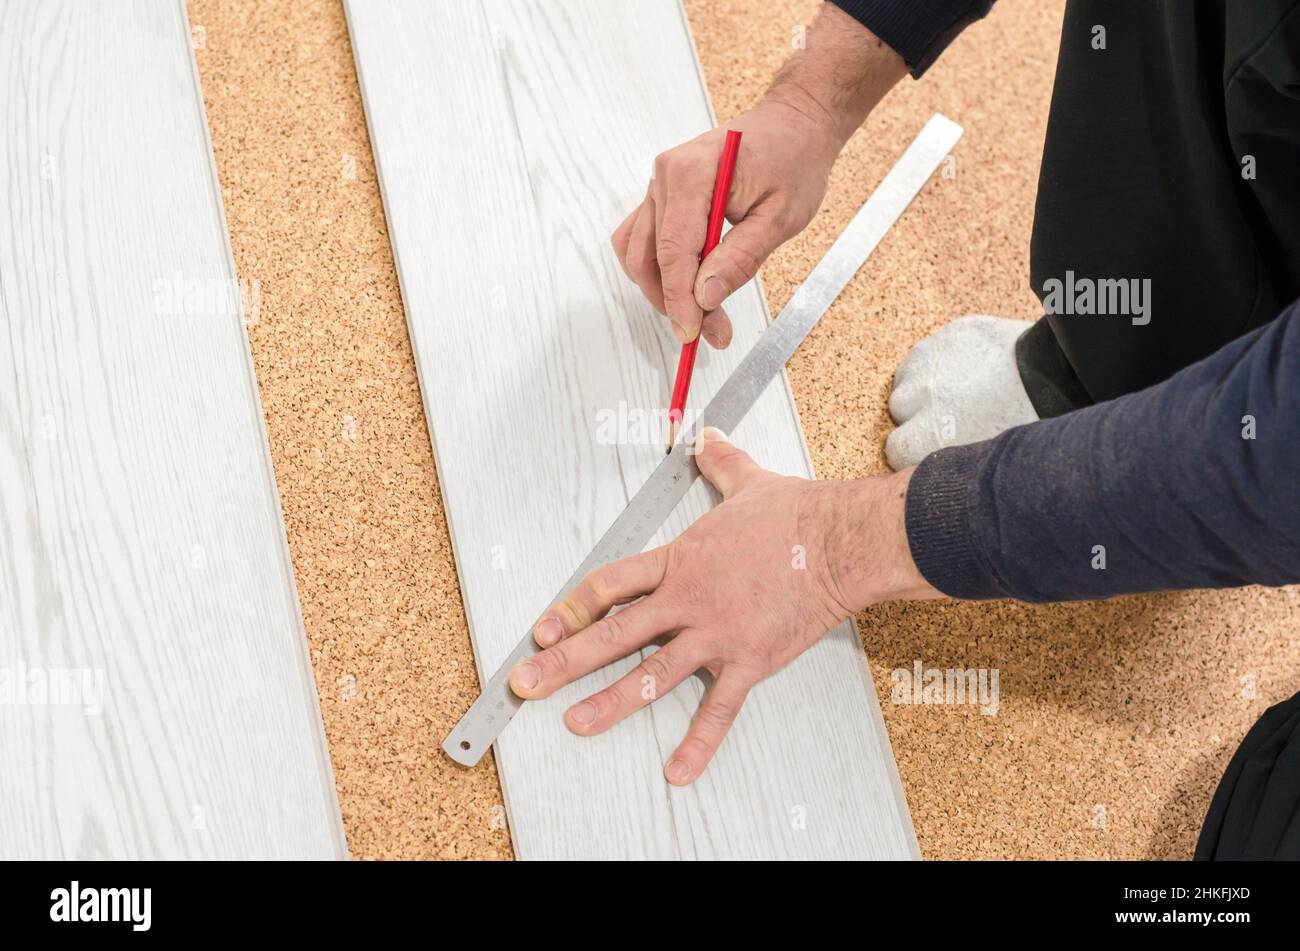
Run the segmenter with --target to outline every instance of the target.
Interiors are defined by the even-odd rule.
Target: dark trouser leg
[[[1300,693],[1268,710],[1250,730],[1229,765],[1215,793],[1195,849],[1196,860],[1300,860]]]
[[[1271,318],[1300,292],[1300,84],[1287,83],[1299,59],[1300,17],[1293,0],[1186,2],[1179,0],[1071,0],[1067,7],[1039,186],[1032,246],[1031,279],[1047,314],[1016,348],[1022,378],[1039,415],[1053,415],[1150,386]],[[1049,295],[1050,282],[1093,284],[1093,302],[1078,298],[1081,310],[1105,308],[1101,282],[1124,282],[1135,291],[1147,290],[1138,314],[1131,298],[1125,314],[1069,313],[1073,301]],[[1253,155],[1255,178],[1243,177],[1242,158]],[[1110,304],[1121,303],[1111,284]]]

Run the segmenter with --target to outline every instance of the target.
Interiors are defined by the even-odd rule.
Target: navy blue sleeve
[[[914,472],[906,502],[906,526],[913,557],[924,578],[947,595],[966,599],[1011,598],[1033,602],[1096,599],[1132,592],[1300,583],[1300,300],[1271,322],[1149,389],[1063,416],[1012,429],[987,442],[941,450],[926,458]]]
[[[859,21],[879,39],[896,51],[910,69],[913,76],[918,78],[931,66],[946,47],[972,22],[986,15],[992,7],[993,0],[831,0],[835,5]]]

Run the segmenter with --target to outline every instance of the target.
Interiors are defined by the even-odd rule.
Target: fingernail
[[[722,304],[727,294],[726,289],[721,280],[715,275],[710,275],[705,281],[702,287],[700,303],[705,310],[714,310]]]
[[[535,663],[526,662],[516,667],[512,672],[510,678],[512,684],[524,690],[530,690],[536,687],[540,680],[541,670]]]
[[[562,624],[552,616],[541,620],[536,626],[534,632],[537,643],[544,647],[552,646],[561,639],[563,632]]]
[[[675,759],[668,764],[666,771],[666,775],[669,781],[675,784],[681,784],[688,780],[691,772],[690,766],[686,761]]]
[[[703,335],[706,341],[715,349],[721,349],[721,338],[716,334],[709,332],[704,332]]]
[[[590,701],[585,701],[576,705],[569,711],[569,715],[572,721],[576,724],[584,726],[591,724],[594,720],[596,716],[596,706]]]
[[[725,442],[728,438],[725,433],[716,427],[706,426],[698,435],[692,450],[697,454],[703,451],[705,443],[710,442]]]
[[[684,344],[688,342],[690,338],[686,330],[674,321],[672,324],[672,331],[678,342]]]

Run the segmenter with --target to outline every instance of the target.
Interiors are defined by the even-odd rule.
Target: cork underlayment
[[[437,743],[477,694],[476,675],[342,8],[333,2],[267,4],[248,0],[189,0],[198,61],[239,275],[260,283],[261,301],[250,336],[349,847],[354,858],[511,857],[494,764],[465,772],[442,758]],[[1128,597],[1107,603],[1035,608],[1010,603],[886,605],[858,618],[924,857],[1188,857],[1217,779],[1244,732],[1265,707],[1300,689],[1300,589]],[[962,312],[1038,316],[1027,282],[1028,238],[1061,17],[1060,2],[1002,0],[989,18],[969,29],[922,82],[905,81],[853,140],[838,165],[822,212],[806,233],[776,254],[762,272],[772,311],[780,308],[928,116],[940,110],[966,127],[950,177],[927,189],[791,362],[790,373],[816,470],[823,479],[884,473],[882,444],[890,425],[885,405],[893,370],[913,342]],[[723,120],[751,104],[786,55],[799,24],[811,23],[817,0],[686,0],[716,113]],[[893,706],[890,671],[926,667],[998,668],[1002,701],[994,717],[963,706]]]

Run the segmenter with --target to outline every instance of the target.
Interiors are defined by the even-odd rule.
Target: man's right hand
[[[685,344],[700,335],[716,349],[728,346],[733,332],[721,302],[750,279],[777,246],[800,232],[817,212],[826,191],[829,172],[841,148],[878,101],[907,72],[901,58],[852,17],[827,2],[807,35],[806,47],[790,58],[761,102],[724,125],[744,134],[725,215],[733,227],[704,262],[699,261],[725,129],[715,129],[658,156],[644,201],[615,231],[611,241],[624,269],[654,307],[670,319],[676,339]]]
[[[699,262],[725,129],[715,129],[658,156],[644,201],[615,231],[611,241],[624,269],[656,309],[667,316],[679,342],[686,343],[701,334],[715,349],[728,346],[733,331],[722,305],[726,297],[754,277],[763,261],[781,244],[801,231],[815,215],[825,194],[829,172],[840,145],[825,121],[780,102],[766,99],[725,126],[744,133],[725,215],[734,225],[704,262]]]

